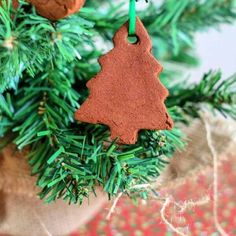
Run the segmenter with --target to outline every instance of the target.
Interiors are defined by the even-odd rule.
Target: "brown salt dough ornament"
[[[29,2],[33,5],[34,5],[38,13],[42,16],[48,19],[53,20],[58,20],[62,18],[66,17],[79,11],[82,6],[84,5],[85,1],[86,0],[26,0]]]
[[[128,43],[128,23],[123,25],[114,36],[114,48],[108,53],[99,59],[102,68],[101,72],[88,82],[87,86],[90,90],[90,95],[75,114],[76,119],[83,122],[104,124],[110,127],[112,139],[119,138],[119,143],[129,144],[133,144],[137,141],[138,131],[142,129],[155,130],[163,130],[173,128],[173,123],[167,112],[164,101],[168,95],[168,91],[157,78],[162,70],[162,66],[158,62],[151,53],[152,43],[146,30],[139,18],[137,18],[136,29],[136,33],[138,40],[135,44]]]

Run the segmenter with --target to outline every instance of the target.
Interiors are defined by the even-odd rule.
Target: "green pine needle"
[[[177,77],[173,79],[177,72],[167,67],[162,79],[169,77],[163,81],[170,91],[170,95],[166,103],[168,110],[175,122],[175,128],[171,131],[140,131],[138,143],[134,145],[120,145],[109,140],[109,131],[106,126],[76,123],[74,119],[74,113],[88,96],[86,82],[98,72],[99,68],[97,57],[109,49],[102,49],[100,45],[111,45],[111,39],[115,32],[127,19],[127,12],[120,9],[127,0],[119,2],[108,0],[97,1],[87,0],[86,6],[77,14],[53,23],[37,14],[35,10],[22,0],[21,5],[15,12],[11,7],[11,1],[4,1],[0,11],[0,137],[5,137],[1,143],[0,148],[4,148],[8,142],[14,142],[20,150],[30,146],[28,161],[32,168],[32,173],[38,177],[37,184],[41,189],[40,197],[48,203],[61,198],[70,203],[82,203],[85,198],[94,193],[97,186],[101,186],[110,198],[122,192],[133,198],[141,197],[146,199],[151,189],[139,188],[135,187],[155,182],[173,155],[175,151],[183,149],[187,140],[179,128],[181,123],[187,123],[198,116],[203,105],[226,116],[236,119],[235,106],[236,82],[235,75],[224,81],[220,73],[210,72],[204,76],[198,84],[185,83]],[[162,61],[191,66],[197,64],[198,60],[194,53],[194,36],[196,32],[219,26],[223,23],[232,23],[236,16],[234,1],[216,0],[192,1],[186,0],[167,0],[157,6],[155,1],[149,1],[145,10],[138,12],[149,32],[153,40],[155,56]]]

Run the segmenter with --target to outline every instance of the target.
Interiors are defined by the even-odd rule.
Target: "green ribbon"
[[[129,36],[135,36],[136,34],[136,0],[130,0],[129,15]]]

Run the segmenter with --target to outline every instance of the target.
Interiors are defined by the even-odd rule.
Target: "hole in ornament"
[[[127,39],[130,44],[135,44],[139,41],[138,37],[134,35],[135,36],[128,36],[128,38]]]

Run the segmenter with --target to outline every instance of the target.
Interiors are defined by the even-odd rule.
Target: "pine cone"
[[[38,0],[27,0],[34,5],[38,13],[42,16],[48,19],[53,20],[57,20],[65,17],[75,13],[75,12],[79,11],[82,6],[84,5],[85,1],[85,0]]]

